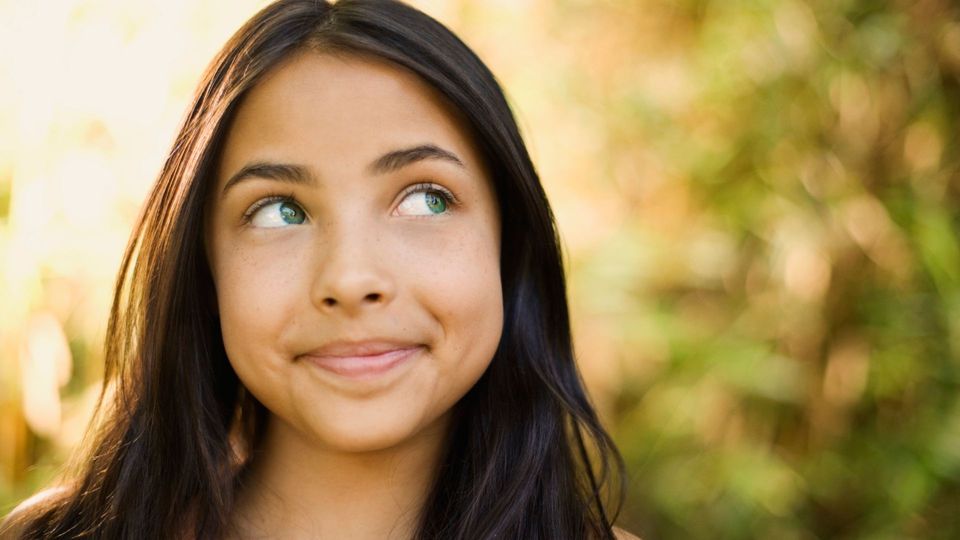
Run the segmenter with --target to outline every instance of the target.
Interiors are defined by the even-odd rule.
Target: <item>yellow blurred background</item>
[[[629,498],[620,521],[645,538],[960,538],[960,9],[946,0],[419,0],[410,2],[448,25],[480,54],[504,84],[557,215],[566,251],[577,354],[592,394],[624,453],[630,474]],[[202,70],[232,32],[267,2],[260,0],[50,0],[31,2],[0,2],[0,410],[0,515],[51,479],[82,433],[101,382],[103,336],[119,259],[140,205],[157,174]]]

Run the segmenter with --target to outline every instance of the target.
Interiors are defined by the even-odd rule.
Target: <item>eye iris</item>
[[[304,218],[303,212],[297,207],[289,203],[283,203],[280,207],[281,216],[284,222],[290,224],[299,224],[303,222]]]
[[[441,198],[432,193],[425,193],[425,201],[428,207],[433,213],[437,214],[442,212],[446,209],[446,205],[445,201]]]

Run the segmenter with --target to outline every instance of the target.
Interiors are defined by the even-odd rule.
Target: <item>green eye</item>
[[[282,227],[286,225],[299,225],[305,222],[306,218],[305,213],[301,207],[295,203],[289,200],[279,200],[272,202],[269,201],[254,209],[249,216],[249,223],[255,227],[270,228]]]
[[[433,186],[427,185],[428,186],[419,187],[413,192],[407,195],[398,207],[398,214],[410,216],[426,216],[443,214],[448,212],[452,197],[444,191]]]
[[[433,213],[437,214],[441,213],[446,210],[446,202],[442,199],[434,194],[430,193],[425,193],[425,201],[427,206]]]
[[[280,206],[280,213],[283,221],[289,224],[301,224],[305,219],[304,211],[298,207],[289,203],[282,203]]]

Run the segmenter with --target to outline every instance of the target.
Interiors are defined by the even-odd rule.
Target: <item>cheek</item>
[[[437,351],[438,368],[443,386],[439,391],[447,397],[443,401],[458,400],[479,378],[489,365],[500,341],[503,325],[503,307],[499,260],[499,240],[491,231],[489,235],[463,235],[464,241],[460,243],[449,243],[443,258],[431,257],[434,262],[420,292],[423,304],[429,309],[441,327],[444,338],[442,350]]]
[[[300,265],[289,257],[274,256],[270,254],[238,249],[219,257],[218,262],[216,285],[223,340],[228,357],[242,382],[256,394],[256,380],[269,381],[280,376],[280,372],[287,360],[283,355],[282,345],[285,327],[292,316],[294,292],[293,285],[299,278],[295,271]]]
[[[443,271],[447,274],[444,279],[433,280],[430,289],[434,292],[429,301],[447,332],[457,332],[462,346],[466,347],[472,342],[477,342],[490,338],[490,328],[498,328],[502,326],[503,318],[502,296],[499,269],[496,264],[490,264],[485,260],[473,260],[466,258],[462,264],[450,266]]]

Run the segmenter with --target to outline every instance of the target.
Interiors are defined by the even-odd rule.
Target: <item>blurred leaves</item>
[[[580,355],[588,380],[618,397],[602,397],[630,465],[632,501],[626,515],[629,526],[651,538],[949,538],[960,536],[960,477],[956,463],[957,400],[960,378],[960,282],[958,116],[960,101],[960,11],[948,2],[703,1],[695,2],[564,3],[552,18],[556,34],[597,37],[567,51],[572,101],[566,108],[595,110],[603,120],[583,137],[605,140],[593,159],[604,174],[572,182],[578,195],[618,193],[617,220],[597,220],[604,233],[591,232],[587,246],[571,241],[573,297]],[[614,374],[592,367],[611,355],[621,367]],[[558,211],[562,229],[571,235],[581,222]]]

